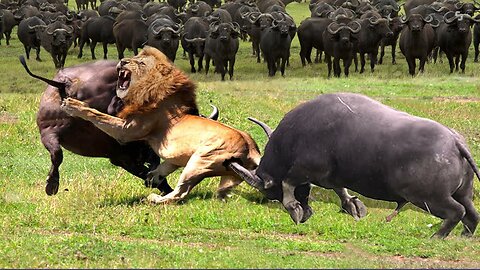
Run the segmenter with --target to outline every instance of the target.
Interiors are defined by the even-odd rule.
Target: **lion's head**
[[[121,98],[125,106],[121,112],[119,112],[118,117],[125,118],[131,114],[146,113],[161,107],[172,106],[181,113],[194,114],[198,115],[198,110],[195,99],[195,84],[161,52],[155,48],[147,46],[136,56],[131,58],[125,58],[120,61],[117,66],[118,74],[117,91],[117,96]]]

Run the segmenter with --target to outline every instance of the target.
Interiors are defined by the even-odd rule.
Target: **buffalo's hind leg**
[[[445,238],[462,219],[464,218],[466,211],[463,205],[458,202],[451,196],[439,197],[442,195],[436,195],[435,200],[427,201],[417,201],[412,203],[435,216],[444,220],[440,228],[432,237]]]
[[[353,216],[355,220],[358,220],[364,217],[367,213],[367,209],[365,205],[355,196],[350,196],[345,188],[340,188],[338,189],[333,189],[337,195],[338,195],[341,200],[342,209],[349,214]]]
[[[473,181],[465,181],[461,187],[453,194],[453,198],[458,202],[464,206],[465,210],[465,214],[461,221],[462,221],[464,228],[462,235],[465,236],[472,236],[475,231],[478,224],[480,220],[480,216],[476,210],[473,203]],[[473,180],[471,173],[465,177]]]
[[[60,145],[58,135],[53,132],[41,132],[41,141],[45,148],[49,151],[52,164],[46,180],[46,185],[45,190],[46,194],[50,196],[57,194],[59,186],[59,167],[63,160],[63,152]]]

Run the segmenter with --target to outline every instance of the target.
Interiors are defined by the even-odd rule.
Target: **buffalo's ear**
[[[234,39],[238,38],[240,34],[239,32],[233,31],[231,33],[231,37]]]
[[[214,39],[218,38],[219,34],[218,35],[218,31],[214,31],[210,32],[210,37]]]

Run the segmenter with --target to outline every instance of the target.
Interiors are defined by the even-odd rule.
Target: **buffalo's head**
[[[347,18],[337,18],[337,20],[331,23],[327,26],[327,30],[334,40],[341,42],[341,44],[345,46],[349,46],[352,40],[355,39],[355,34],[361,31],[361,24],[355,20],[351,20]]]
[[[413,14],[408,17],[402,17],[401,20],[402,23],[407,25],[410,31],[416,33],[421,32],[426,24],[428,23],[432,23],[434,20],[433,16],[430,15],[425,18],[422,15],[418,14]]]
[[[65,45],[68,41],[72,39],[73,29],[71,26],[65,26],[62,28],[46,29],[46,34],[52,37],[52,45],[55,46],[61,46]]]
[[[384,37],[389,38],[393,36],[393,32],[392,31],[389,27],[389,20],[384,18],[381,18],[371,17],[367,20],[369,20],[369,28],[376,32]]]
[[[229,41],[231,38],[235,39],[239,37],[240,35],[240,27],[237,22],[229,23],[221,23],[215,22],[210,25],[209,33],[210,31],[210,37],[216,39],[218,38],[220,41],[225,42]]]
[[[311,17],[314,17],[327,18],[329,14],[335,10],[332,6],[327,3],[319,3],[312,9],[311,13]]]
[[[467,14],[460,14],[457,10],[456,12],[450,11],[451,12],[447,12],[444,16],[444,21],[447,25],[448,23],[449,28],[452,28],[461,33],[466,33],[470,31],[470,29],[469,28],[480,21],[474,18]]]

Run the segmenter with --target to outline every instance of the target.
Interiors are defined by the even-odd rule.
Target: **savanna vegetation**
[[[23,54],[23,47],[14,33],[10,46],[0,44],[0,268],[152,268],[324,268],[389,268],[393,267],[480,268],[480,243],[479,232],[472,238],[460,238],[461,224],[444,240],[429,238],[440,226],[441,220],[412,206],[407,207],[388,224],[384,219],[394,209],[394,204],[373,200],[359,196],[369,209],[368,215],[359,221],[341,212],[338,199],[333,192],[320,188],[313,188],[311,198],[315,215],[303,225],[295,225],[279,203],[266,201],[260,193],[243,182],[225,203],[214,198],[218,178],[206,179],[195,188],[184,202],[174,205],[151,205],[143,200],[153,191],[144,187],[142,181],[103,159],[82,157],[65,151],[61,168],[60,191],[56,196],[47,196],[44,191],[44,181],[50,167],[50,158],[40,141],[35,121],[35,115],[45,84],[29,77],[19,63],[18,56]],[[292,45],[290,64],[284,76],[268,77],[266,63],[257,64],[248,43],[242,41],[233,81],[220,82],[220,74],[190,74],[191,78],[198,83],[197,99],[202,112],[208,115],[210,102],[220,109],[220,121],[250,133],[262,149],[267,141],[263,131],[245,118],[253,116],[275,127],[286,112],[300,103],[323,93],[338,92],[353,92],[365,94],[393,107],[418,116],[430,118],[455,129],[465,136],[475,159],[480,162],[480,64],[473,62],[473,51],[469,57],[465,74],[449,74],[448,62],[426,64],[425,73],[412,78],[402,55],[398,52],[397,65],[391,65],[388,51],[383,65],[379,65],[374,73],[352,73],[349,78],[327,79],[326,64],[315,64],[302,68],[299,57],[299,43],[296,37]],[[30,69],[37,73],[51,78],[56,71],[49,55],[42,50],[43,62],[29,61]],[[308,3],[293,3],[286,8],[298,25],[308,14]],[[77,60],[78,48],[72,48],[65,66],[90,61],[88,56]],[[179,49],[176,65],[188,72],[190,66]],[[475,180],[475,206],[480,210],[480,181]],[[167,178],[173,186],[179,176],[178,171]],[[115,46],[110,46],[109,58],[117,58]],[[101,55],[101,46],[97,46],[97,55]]]

